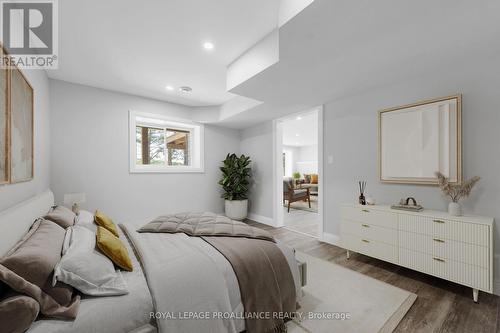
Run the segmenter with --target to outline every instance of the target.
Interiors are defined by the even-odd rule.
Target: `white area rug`
[[[314,332],[369,333],[392,332],[415,301],[417,296],[409,292],[332,263],[319,259],[297,251],[297,258],[307,262],[307,285],[303,288],[305,295],[300,303],[301,307],[298,312],[303,314],[302,320],[297,319],[288,323],[288,333]],[[317,318],[322,315],[322,319]]]

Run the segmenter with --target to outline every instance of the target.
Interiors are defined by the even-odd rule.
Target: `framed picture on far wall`
[[[9,182],[9,132],[8,134],[9,126],[8,99],[8,69],[4,68],[0,65],[0,184],[4,184]],[[0,46],[0,57],[4,55],[3,47]]]
[[[10,183],[15,183],[27,181],[33,179],[34,173],[34,115],[33,109],[34,97],[33,89],[20,70],[14,67],[10,73],[10,135]]]

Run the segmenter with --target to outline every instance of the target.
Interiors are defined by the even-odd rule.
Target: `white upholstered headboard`
[[[54,194],[49,190],[41,194],[31,198],[1,212],[0,213],[0,257],[6,254],[22,237],[29,229],[36,218],[44,216],[54,204]]]

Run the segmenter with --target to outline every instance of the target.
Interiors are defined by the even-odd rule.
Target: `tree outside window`
[[[163,128],[157,128],[142,126],[136,126],[136,164],[141,165],[158,165],[181,166],[189,166],[189,140],[190,132],[173,129]]]

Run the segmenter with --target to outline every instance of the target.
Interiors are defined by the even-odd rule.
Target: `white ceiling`
[[[242,53],[275,28],[278,23],[279,0],[219,0],[215,1],[197,0],[155,0],[143,1],[121,0],[65,0],[59,2],[59,69],[48,73],[51,78],[193,106],[219,105],[236,96],[226,91],[226,67]],[[189,86],[193,88],[192,93],[168,92],[164,89],[168,84],[174,87]],[[215,50],[208,52],[201,46],[206,40],[215,43]]]
[[[332,100],[337,100],[370,91],[382,86],[395,85],[431,73],[458,73],[462,70],[472,70],[479,63],[500,61],[500,19],[500,1],[440,0],[401,1],[389,0],[366,1],[315,0],[308,6],[279,28],[279,61],[233,88],[230,93],[226,91],[226,66],[278,26],[278,14],[283,0],[153,0],[142,2],[127,0],[65,0],[60,2],[60,70],[49,72],[49,77],[198,107],[212,105],[212,107],[195,109],[199,121],[210,122],[233,128],[244,128],[265,121],[312,108]],[[186,95],[165,92],[165,85],[193,87],[193,93]],[[205,40],[214,41],[216,49],[209,53],[201,48]]]
[[[303,114],[298,114],[285,120],[282,122],[283,138],[283,145],[300,147],[318,144],[318,111],[314,111]]]
[[[358,95],[385,86],[408,82],[413,78],[424,77],[428,73],[457,74],[457,84],[460,84],[460,71],[473,71],[478,64],[500,62],[500,0],[475,1],[465,0],[444,0],[396,1],[392,0],[360,1],[317,0],[279,29],[279,62],[231,90],[230,92],[265,102],[247,112],[243,112],[229,119],[224,120],[227,126],[242,128],[291,113],[307,109],[331,101]]]

